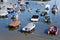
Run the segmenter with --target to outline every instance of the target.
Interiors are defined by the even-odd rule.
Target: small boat
[[[38,21],[39,21],[39,16],[37,15],[33,15],[31,19],[31,21],[35,22]]]
[[[53,13],[57,13],[58,11],[57,5],[53,5],[52,12]]]
[[[43,12],[39,15],[44,16],[48,15],[47,14],[47,12]]]
[[[30,13],[32,13],[32,9],[29,8],[28,11]]]
[[[50,16],[45,16],[45,19],[44,17],[45,22],[50,22]]]
[[[11,23],[10,22],[9,27],[14,28],[15,27],[19,27],[20,23],[20,21],[16,21]]]
[[[17,19],[18,21],[18,13],[13,13],[11,17],[11,19]]]
[[[29,8],[30,5],[29,2],[25,2],[26,6],[26,8]]]
[[[27,26],[26,25],[23,29],[22,27],[22,31],[26,32],[30,32],[35,28],[35,24],[33,23],[28,23]]]
[[[45,7],[45,10],[49,10],[50,9],[50,5],[48,3]]]
[[[48,30],[48,35],[52,34],[57,35],[58,35],[58,28],[55,26],[51,26]]]
[[[13,8],[7,8],[8,13],[13,13],[14,12]]]
[[[6,10],[0,10],[0,18],[7,18],[8,16],[8,14]]]
[[[13,13],[14,12],[13,7],[12,5],[8,5],[7,8],[8,13]]]
[[[21,0],[20,7],[20,11],[25,11],[26,7],[25,0]]]
[[[26,7],[26,5],[24,4],[20,4],[20,8],[21,6],[20,11],[25,11]]]
[[[40,9],[36,9],[36,13],[39,13],[40,11]]]

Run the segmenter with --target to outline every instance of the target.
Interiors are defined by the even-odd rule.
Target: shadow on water
[[[51,21],[47,22],[44,21],[44,24],[51,24]]]
[[[20,29],[18,28],[20,27],[12,28],[8,27],[9,31],[12,31]]]
[[[5,27],[10,31],[18,30],[20,26],[20,25],[16,27],[11,27],[8,25]]]
[[[2,20],[7,20],[9,18],[0,18]]]
[[[39,21],[44,22],[44,19],[42,18],[39,19],[41,20]]]
[[[58,14],[56,13],[51,13],[55,16]]]
[[[48,35],[48,29],[45,29],[44,33]]]
[[[27,35],[32,33],[36,30],[34,29],[28,32],[24,31],[23,32],[21,28],[20,30],[17,30],[20,32],[26,35]]]

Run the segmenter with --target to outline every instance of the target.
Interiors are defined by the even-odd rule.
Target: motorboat
[[[37,15],[33,15],[31,19],[31,21],[35,22],[38,21],[39,21],[39,16]]]
[[[23,26],[22,31],[26,32],[30,32],[35,28],[35,24],[33,23],[28,23],[24,28]]]

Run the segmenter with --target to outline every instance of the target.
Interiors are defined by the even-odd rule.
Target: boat
[[[49,10],[50,9],[50,5],[48,3],[47,5],[46,3],[45,10]]]
[[[25,11],[26,7],[25,1],[23,0],[21,0],[20,5],[20,11]]]
[[[43,12],[39,15],[44,16],[48,15],[47,14],[47,12]]]
[[[58,28],[57,27],[53,25],[54,26],[51,26],[48,30],[48,35],[52,34],[57,35],[58,35]]]
[[[14,11],[13,6],[12,5],[8,5],[7,8],[7,12],[9,13],[13,13]]]
[[[33,15],[31,19],[31,21],[35,22],[39,21],[39,16],[37,15]]]
[[[56,0],[55,1],[55,3],[52,8],[52,13],[57,13],[58,12],[58,8],[56,2]]]
[[[7,18],[8,17],[8,13],[7,10],[0,10],[0,18]]]
[[[26,32],[30,32],[35,28],[35,24],[33,23],[28,23],[27,26],[26,25],[23,29],[22,27],[22,31]]]
[[[57,5],[53,5],[52,9],[52,13],[57,13],[58,11]]]
[[[21,6],[20,11],[25,11],[26,7],[26,5],[24,4],[20,4],[20,8]]]
[[[16,21],[11,23],[10,22],[9,27],[14,28],[19,27],[20,23],[20,21]]]
[[[44,20],[46,21],[44,22],[50,22],[50,16],[46,15],[48,16],[45,16]]]
[[[40,11],[40,9],[36,9],[36,13],[39,13]]]
[[[11,17],[11,19],[17,19],[18,21],[18,13],[13,13]]]

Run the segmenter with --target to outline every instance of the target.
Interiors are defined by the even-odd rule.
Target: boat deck
[[[20,21],[17,21],[13,22],[10,24],[8,25],[11,27],[16,27],[20,25]]]

